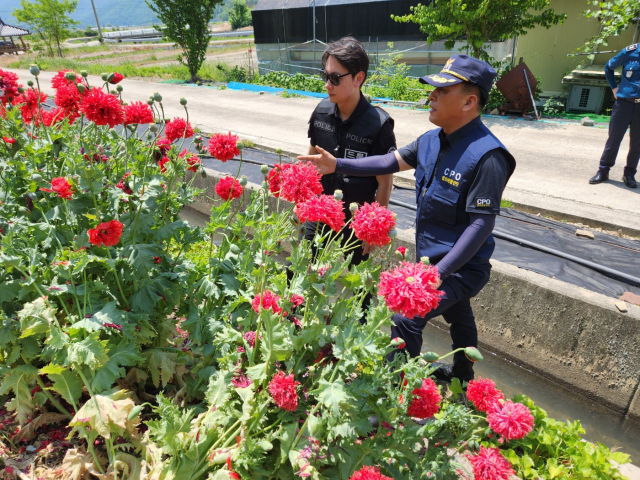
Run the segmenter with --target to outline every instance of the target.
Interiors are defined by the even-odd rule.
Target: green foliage
[[[579,50],[590,53],[588,58],[593,59],[599,47],[608,45],[607,38],[620,36],[631,25],[636,23],[631,21],[640,15],[640,0],[613,0],[606,2],[591,0],[588,2],[596,8],[587,10],[583,14],[588,18],[596,19],[600,24],[600,28],[599,33],[586,41],[584,46]]]
[[[526,34],[529,30],[537,26],[548,28],[552,25],[564,22],[565,14],[556,15],[553,9],[547,9],[550,0],[435,0],[427,5],[418,4],[410,9],[412,13],[401,16],[391,15],[395,21],[416,23],[420,26],[420,30],[427,35],[427,41],[430,45],[433,41],[445,40],[445,48],[450,49],[454,47],[456,41],[463,40],[467,43],[461,50],[479,59],[486,60],[490,58],[485,48],[488,41],[499,41]]]
[[[209,26],[215,7],[223,0],[145,0],[149,6],[162,22],[164,26],[155,26],[158,30],[162,31],[166,38],[177,43],[182,49],[182,53],[179,57],[180,62],[188,67],[191,82],[197,81],[197,74],[204,61],[210,38]]]
[[[284,88],[288,90],[297,90],[321,93],[327,93],[323,82],[317,75],[306,75],[298,73],[293,76],[285,72],[270,72],[266,74],[258,76],[251,82],[255,84],[280,88]]]
[[[59,57],[63,57],[61,43],[72,35],[68,29],[79,24],[68,16],[74,12],[78,4],[78,0],[20,0],[21,8],[17,8],[13,11],[13,15],[18,21],[28,25],[39,35],[41,39],[47,46],[50,56],[54,55],[53,50],[54,44],[57,49]]]
[[[543,110],[544,114],[554,117],[561,116],[565,113],[566,107],[566,97],[550,97],[545,103]]]
[[[229,13],[229,21],[231,26],[233,30],[241,28],[252,25],[252,18],[251,13],[248,7],[247,8],[246,0],[233,0],[231,11]]]

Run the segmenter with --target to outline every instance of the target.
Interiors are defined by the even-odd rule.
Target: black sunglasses
[[[353,75],[358,72],[349,72],[341,75],[334,73],[329,74],[324,70],[319,70],[320,77],[325,84],[328,80],[333,86],[339,86],[340,80],[343,77],[349,75]]]

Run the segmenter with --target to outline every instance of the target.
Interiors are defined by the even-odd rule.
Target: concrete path
[[[569,124],[557,124],[486,117],[484,121],[509,149],[517,160],[518,166],[506,189],[505,198],[533,209],[549,211],[618,226],[624,229],[640,230],[640,189],[630,190],[620,181],[628,149],[628,134],[624,139],[616,166],[611,172],[611,182],[591,187],[587,180],[595,173],[607,136],[607,129]],[[205,132],[232,132],[253,141],[258,145],[270,148],[279,147],[288,152],[305,152],[308,146],[307,121],[318,100],[305,98],[283,98],[273,95],[198,87],[169,85],[137,80],[124,80],[121,84],[124,88],[123,96],[125,100],[144,100],[155,91],[162,94],[167,117],[184,116],[184,111],[177,101],[182,97],[188,100],[190,120]],[[391,107],[387,109],[395,120],[395,129],[399,147],[406,145],[434,126],[428,120],[428,112]],[[55,72],[42,72],[40,79],[45,93],[51,93],[50,80]],[[13,70],[26,82],[32,76],[25,70]],[[412,181],[413,177],[411,171],[399,175],[399,180]],[[91,84],[101,83],[99,77],[89,77]]]

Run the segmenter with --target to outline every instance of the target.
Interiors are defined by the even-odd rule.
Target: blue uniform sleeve
[[[509,175],[509,166],[502,149],[494,149],[483,156],[479,163],[474,179],[467,195],[466,210],[469,213],[484,214],[491,214],[495,215],[500,214],[500,206],[502,197]]]
[[[605,76],[609,84],[612,89],[619,88],[614,73],[615,69],[624,64],[628,57],[629,53],[626,48],[625,48],[612,58],[607,63],[604,68],[605,72]]]

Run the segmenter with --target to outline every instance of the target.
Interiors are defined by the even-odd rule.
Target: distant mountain
[[[101,26],[137,26],[150,25],[154,22],[158,21],[156,17],[144,0],[94,0]],[[80,22],[81,27],[96,25],[95,17],[92,9],[91,0],[79,0],[76,11],[72,14],[72,18]],[[0,18],[7,23],[12,24],[17,24],[16,20],[11,14],[14,9],[20,6],[20,0],[0,0]]]

